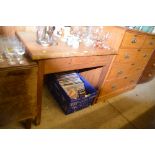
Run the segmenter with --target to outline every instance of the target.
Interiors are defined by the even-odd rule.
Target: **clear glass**
[[[103,26],[72,26],[70,30],[70,36],[67,37],[66,41],[68,45],[74,47],[78,47],[78,44],[83,43],[86,47],[101,48],[108,50],[112,49],[111,48],[109,45],[109,40],[111,37],[111,36],[110,32],[105,31]],[[75,43],[75,46],[74,45]]]
[[[15,37],[11,37],[7,38],[3,38],[3,52],[7,60],[7,61],[10,65],[23,64],[24,64],[24,59],[23,55],[25,54],[25,48],[21,42]]]
[[[3,49],[4,51],[4,44],[3,37],[1,37],[0,40],[0,63],[3,62],[4,62]]]
[[[4,61],[3,54],[1,50],[0,53],[0,63]]]
[[[55,27],[53,26],[38,26],[37,29],[37,42],[43,46],[48,46],[52,45],[53,41],[53,33],[55,29]]]
[[[24,59],[23,55],[25,54],[25,49],[24,45],[20,42],[19,41],[17,45],[16,43],[15,49],[14,47],[15,56],[19,64],[24,64]]]

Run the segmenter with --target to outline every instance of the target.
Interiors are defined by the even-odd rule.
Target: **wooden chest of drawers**
[[[37,110],[36,94],[37,86],[37,64],[33,62],[29,61],[26,57],[25,62],[25,64],[12,66],[8,65],[7,61],[1,63],[0,70],[0,126],[4,125],[8,123],[16,121],[29,120],[35,118]]]
[[[112,64],[108,74],[105,80],[105,82],[102,86],[101,92],[99,97],[99,101],[101,99],[106,99],[110,97],[121,93],[127,90],[134,88],[142,74],[142,73],[148,62],[149,61],[155,47],[154,44],[155,37],[154,36],[138,32],[129,30],[126,30],[121,44],[119,49],[118,54]],[[153,67],[153,62],[152,61],[151,67],[155,69],[155,63]],[[150,73],[149,76],[150,76],[154,73]]]
[[[138,83],[142,83],[147,82],[151,80],[155,77],[155,51],[154,51],[146,67],[145,66],[145,70],[144,70],[142,75]]]

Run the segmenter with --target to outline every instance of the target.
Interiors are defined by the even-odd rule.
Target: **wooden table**
[[[74,49],[70,47],[65,43],[61,41],[58,42],[58,45],[54,45],[49,47],[43,47],[36,42],[36,37],[35,33],[29,32],[16,32],[17,37],[22,41],[26,48],[27,52],[31,58],[33,60],[37,61],[38,65],[38,72],[37,91],[37,95],[38,113],[36,119],[36,124],[40,124],[41,116],[42,94],[43,79],[45,74],[60,72],[68,71],[73,70],[100,68],[100,72],[99,74],[94,76],[94,73],[89,74],[89,78],[91,75],[91,79],[97,79],[96,84],[96,88],[98,89],[98,93],[101,85],[103,82],[114,55],[116,54],[116,50],[106,50],[100,49],[88,48],[81,44],[79,48],[78,49]]]

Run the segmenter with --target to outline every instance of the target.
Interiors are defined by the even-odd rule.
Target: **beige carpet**
[[[99,103],[74,113],[67,115],[65,115],[59,106],[57,102],[53,99],[45,85],[43,95],[42,120],[39,126],[32,125],[32,128],[37,129],[35,128],[44,129],[100,129],[104,128],[108,129],[121,128],[155,128],[155,79],[147,83],[138,85],[135,89],[108,100],[104,103]],[[24,128],[20,123],[15,122],[2,127],[5,128]]]

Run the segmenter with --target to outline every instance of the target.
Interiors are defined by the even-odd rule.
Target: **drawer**
[[[107,62],[109,60],[110,56],[92,56],[88,57],[76,57],[72,58],[71,66],[72,65],[82,65],[80,64],[86,65],[90,64],[90,65],[94,64],[94,66],[98,66],[101,65],[101,66],[105,64],[105,62]]]
[[[112,60],[113,56],[93,56],[93,61],[91,61],[95,64],[99,65],[103,65]]]
[[[153,50],[151,49],[141,49],[137,50],[138,52],[137,51],[137,55],[136,59],[139,64],[143,66],[145,66],[148,62],[153,52]]]
[[[37,67],[33,67],[35,68],[24,69],[20,69],[18,68],[13,70],[11,69],[0,71],[0,126],[8,123],[12,121],[18,121],[23,120],[29,118],[33,118],[36,116],[37,112]]]
[[[144,43],[142,47],[143,48],[153,48],[154,50],[155,46],[155,37],[153,36],[146,36]]]
[[[141,48],[141,47],[143,44],[145,39],[145,35],[133,32],[127,32],[129,31],[126,32],[121,45],[121,48]]]
[[[142,73],[143,72],[138,72],[136,73],[135,73],[127,77],[127,84],[128,86],[137,84],[138,81]]]
[[[121,49],[120,48],[119,53],[116,57],[115,62],[117,62],[128,63],[132,61],[136,61],[136,59],[137,49]]]
[[[37,79],[37,69],[35,66],[34,68],[21,70],[17,70],[11,71],[13,70],[7,71],[1,71],[0,74],[0,98],[4,97],[4,95],[7,99],[9,97],[11,101],[11,99],[12,97],[20,95],[26,95],[30,94],[31,95],[37,92],[35,90]],[[0,103],[2,102],[4,101],[0,101]]]
[[[93,57],[76,57],[72,58],[72,60],[71,65],[75,65],[84,64],[89,64],[94,62],[93,59]]]
[[[117,92],[121,90],[124,90],[129,87],[134,86],[135,86],[139,79],[141,75],[141,73],[137,73],[139,74],[134,74],[129,76],[125,76],[122,78],[112,80],[108,81],[106,80],[103,86],[102,85],[100,96],[106,96],[108,94],[112,94],[113,92]]]
[[[103,95],[108,94],[114,91],[116,91],[126,86],[127,80],[124,78],[119,78],[121,79],[117,79],[108,81],[105,82],[101,89],[101,96],[105,96]]]
[[[63,71],[76,70],[81,69],[94,67],[105,66],[110,63],[113,57],[114,56],[91,56],[89,57],[78,57],[66,58],[62,58],[52,59],[44,60],[44,64],[45,74],[59,72]]]
[[[113,80],[111,79],[121,78],[129,74],[130,70],[131,70],[131,66],[129,64],[125,63],[114,63],[109,74],[107,78],[107,80]]]

